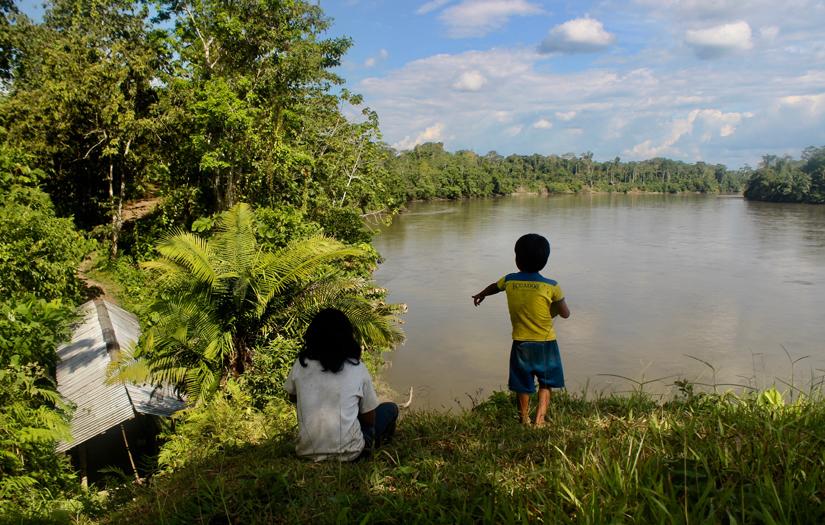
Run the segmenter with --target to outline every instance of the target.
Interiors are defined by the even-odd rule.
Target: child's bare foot
[[[529,417],[521,417],[520,419],[520,423],[523,425],[528,426],[528,427],[532,425],[531,420],[530,421]]]
[[[533,425],[537,428],[541,428],[545,426],[545,422],[544,419],[540,419],[542,420],[536,420],[535,424]]]

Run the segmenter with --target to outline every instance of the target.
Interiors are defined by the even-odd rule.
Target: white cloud
[[[378,62],[386,60],[389,56],[389,52],[385,49],[381,48],[378,52],[376,56],[372,56],[367,58],[364,62],[364,66],[368,68],[374,67]]]
[[[449,3],[452,0],[431,0],[422,5],[416,12],[418,15],[423,15],[436,10]]]
[[[772,41],[776,39],[780,31],[779,27],[775,26],[768,26],[760,28],[760,34],[761,38],[768,41]]]
[[[477,70],[470,70],[472,71],[467,71],[461,74],[456,82],[452,84],[452,87],[460,91],[475,92],[480,90],[487,83],[487,79]]]
[[[800,109],[812,117],[818,116],[825,112],[825,93],[821,93],[814,95],[799,95],[787,96],[780,98],[780,107],[787,108]]]
[[[504,130],[505,134],[511,136],[515,136],[521,133],[523,126],[519,125],[515,125],[515,126],[508,127],[508,128]]]
[[[566,53],[578,53],[599,51],[609,46],[615,41],[615,37],[606,31],[600,21],[590,18],[579,18],[568,21],[553,28],[539,47],[539,51],[545,53],[559,52]]]
[[[646,140],[623,152],[634,158],[644,159],[662,156],[682,156],[683,152],[675,147],[680,140],[698,130],[699,142],[709,142],[714,136],[729,137],[736,131],[736,127],[746,118],[752,118],[754,114],[747,112],[743,113],[733,112],[725,113],[717,109],[694,109],[685,118],[672,121],[669,132],[657,145],[651,138]],[[702,128],[697,130],[697,126]]]
[[[513,117],[512,113],[508,111],[494,111],[493,116],[496,122],[502,123],[506,123],[511,121]]]
[[[552,128],[552,122],[544,118],[542,118],[533,123],[532,127],[536,129],[548,129]]]
[[[541,7],[524,0],[463,0],[460,4],[446,8],[438,17],[448,28],[448,35],[454,38],[479,37],[502,27],[514,16],[524,16],[542,13]]]
[[[696,19],[716,19],[746,12],[751,12],[761,7],[775,5],[775,0],[635,0],[635,3],[650,7],[656,10],[667,11],[679,17],[686,17]]]
[[[736,51],[750,50],[753,46],[751,38],[753,34],[748,23],[744,21],[733,22],[703,29],[688,30],[685,35],[685,42],[693,48],[697,56],[704,59],[715,58]]]
[[[392,147],[398,150],[408,150],[413,148],[417,145],[429,142],[437,142],[442,140],[445,126],[443,122],[438,122],[428,127],[413,138],[406,136],[403,139],[392,145]]]
[[[534,48],[498,48],[428,56],[360,82],[356,89],[365,95],[365,103],[380,114],[382,132],[388,143],[414,144],[422,132],[437,122],[444,124],[438,138],[448,150],[470,149],[480,153],[494,149],[503,154],[541,152],[545,154],[592,150],[598,160],[629,156],[636,158],[663,155],[689,161],[701,160],[726,163],[732,167],[756,163],[762,154],[777,151],[799,151],[809,144],[825,144],[825,72],[806,55],[766,54],[761,45],[752,52],[763,59],[757,69],[752,61],[729,61],[723,69],[693,60],[663,64],[631,63],[604,63],[588,68],[557,68]],[[482,89],[469,95],[453,87],[461,73],[475,70],[487,80]],[[542,132],[532,127],[541,117],[553,122],[552,131]],[[675,121],[687,121],[694,110],[693,122],[680,128]],[[513,135],[516,125],[522,125],[520,133]]]

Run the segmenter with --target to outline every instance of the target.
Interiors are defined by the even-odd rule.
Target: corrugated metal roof
[[[105,385],[107,367],[111,361],[109,352],[130,347],[136,343],[141,333],[137,317],[115,305],[102,300],[94,300],[83,304],[79,310],[82,320],[75,328],[70,342],[58,348],[57,353],[60,360],[56,372],[58,390],[62,396],[76,405],[72,420],[72,441],[58,443],[57,451],[66,451],[125,421],[133,418],[137,413],[167,416],[184,407],[184,403],[177,398],[170,387],[158,388],[151,385]]]

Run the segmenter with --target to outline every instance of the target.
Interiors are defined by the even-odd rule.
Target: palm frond
[[[170,383],[185,390],[190,401],[207,400],[225,383],[226,376],[248,358],[247,352],[258,341],[272,333],[289,333],[291,324],[304,326],[319,309],[328,306],[341,308],[350,318],[364,345],[376,347],[392,346],[402,340],[395,308],[381,302],[373,283],[343,276],[342,266],[348,259],[368,256],[367,251],[321,235],[295,242],[276,252],[262,252],[256,241],[252,208],[242,203],[221,214],[217,221],[214,236],[208,241],[190,233],[179,231],[163,240],[157,247],[160,257],[142,265],[157,272],[162,290],[152,308],[154,323],[131,354],[125,355],[110,370],[111,381],[148,381],[154,383]]]
[[[210,260],[210,247],[208,241],[188,232],[178,231],[174,234],[165,238],[157,245],[157,250],[162,256],[160,260],[143,263],[143,267],[157,269],[168,274],[174,274],[178,272],[187,272],[203,283],[212,284],[217,276]],[[159,262],[165,260],[166,264]]]
[[[301,291],[282,314],[286,314],[286,323],[297,322],[306,325],[320,309],[332,307],[339,309],[347,315],[362,343],[372,347],[393,347],[402,342],[404,338],[398,317],[400,307],[377,300],[366,299],[376,291],[373,283],[363,279],[343,277],[338,275],[331,275],[319,281],[315,281]]]
[[[298,243],[294,243],[280,251],[264,255],[261,262],[259,286],[256,291],[258,296],[257,314],[262,314],[274,296],[282,292],[288,285],[307,280],[318,275],[322,266],[334,261],[341,260],[351,257],[365,256],[365,251],[359,248],[347,246],[333,239],[321,236],[316,236]]]
[[[228,270],[238,275],[247,273],[254,261],[258,249],[254,231],[254,214],[248,204],[239,203],[220,215],[216,225],[216,233],[211,241],[215,254],[215,258],[219,270],[224,271]]]
[[[139,384],[148,381],[152,375],[152,371],[148,361],[146,359],[135,356],[135,348],[125,348],[120,351],[107,367],[105,384],[125,383],[130,382]]]

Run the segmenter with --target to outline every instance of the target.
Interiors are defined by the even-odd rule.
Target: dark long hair
[[[346,315],[338,309],[326,308],[317,313],[308,327],[304,335],[304,348],[299,352],[298,359],[302,366],[306,367],[306,358],[319,361],[324,371],[339,372],[346,362],[356,365],[360,362],[361,348],[355,338],[353,327]]]

